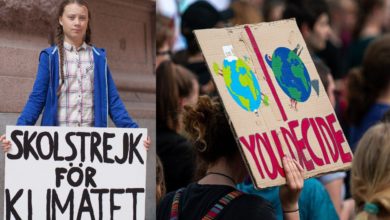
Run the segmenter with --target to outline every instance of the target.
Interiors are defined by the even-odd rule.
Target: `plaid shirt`
[[[58,99],[58,120],[59,126],[78,127],[82,126],[85,127],[90,127],[94,125],[93,93],[94,71],[94,64],[92,48],[84,42],[78,49],[64,41],[64,58],[63,62],[64,78],[63,86],[61,87]],[[61,83],[61,76],[60,78],[60,85]]]

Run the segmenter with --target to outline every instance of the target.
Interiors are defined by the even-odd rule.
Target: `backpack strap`
[[[244,194],[240,191],[235,190],[227,194],[218,201],[208,212],[202,219],[203,220],[212,220],[216,218],[220,213],[231,201],[240,196]]]
[[[170,220],[178,220],[179,212],[179,204],[180,198],[185,188],[178,189],[175,193],[172,204],[171,209]]]

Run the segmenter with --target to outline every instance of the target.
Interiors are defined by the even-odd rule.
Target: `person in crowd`
[[[341,0],[340,3],[341,13],[340,11],[341,16],[340,21],[341,24],[336,27],[336,32],[340,36],[343,46],[343,55],[346,54],[346,51],[350,44],[353,39],[353,32],[358,24],[358,5],[357,1],[353,0]],[[338,2],[335,0],[330,0],[336,2]]]
[[[385,5],[385,0],[358,0],[358,9],[357,24],[353,32],[353,40],[349,48],[347,56],[347,61],[346,70],[347,74],[351,69],[355,67],[359,67],[362,63],[363,57],[366,49],[372,41],[383,34],[383,30],[385,25],[385,14],[386,10]]]
[[[321,57],[331,70],[333,78],[337,81],[337,86],[340,87],[344,84],[343,80],[346,74],[345,68],[348,60],[343,57],[347,57],[348,49],[352,39],[353,30],[355,29],[357,20],[357,2],[354,0],[326,0],[329,8],[330,26],[329,36],[326,47],[318,53],[318,56]]]
[[[157,14],[156,21],[156,69],[163,61],[170,60],[171,58],[172,53],[172,49],[175,39],[175,29],[174,20],[159,14]]]
[[[198,180],[184,188],[168,194],[159,205],[157,213],[157,219],[184,219],[188,220],[197,219],[244,219],[248,220],[255,219],[276,219],[274,211],[271,205],[261,197],[242,193],[236,189],[236,184],[244,179],[248,174],[244,163],[220,101],[214,100],[207,96],[200,97],[196,106],[185,106],[184,121],[185,129],[193,142],[195,151],[199,160]],[[286,219],[299,219],[299,212],[298,199],[303,186],[303,178],[304,172],[300,164],[286,155],[283,159],[283,166],[286,173],[287,184],[281,187],[279,194],[284,217]]]
[[[348,77],[348,106],[347,113],[351,127],[349,143],[353,150],[355,150],[356,145],[362,136],[368,129],[370,127],[376,123],[383,117],[384,113],[390,109],[390,75],[386,72],[390,67],[390,35],[386,34],[372,42],[372,44],[368,47],[363,60],[363,64],[361,68],[352,70]]]
[[[367,49],[364,56],[362,67],[352,69],[348,75],[347,80],[347,101],[348,105],[345,114],[350,127],[348,141],[352,151],[355,151],[357,143],[366,131],[383,117],[384,113],[390,109],[390,76],[386,71],[386,69],[390,68],[390,62],[389,58],[390,54],[390,35],[387,34],[374,40]],[[347,198],[350,198],[349,183],[348,175],[346,179],[347,187]]]
[[[286,4],[285,0],[266,0],[262,9],[264,17],[264,21],[268,22],[275,21],[282,19]]]
[[[320,220],[339,219],[338,214],[327,191],[321,183],[320,181],[315,178],[309,178],[304,181],[304,186],[301,192],[300,197],[298,201],[299,207],[299,215],[301,220],[309,220],[313,219]],[[256,189],[251,181],[248,179],[238,185],[238,189],[246,193],[253,195],[259,196],[270,202],[272,206],[275,210],[276,215],[276,219],[283,220],[284,216],[283,209],[279,196],[280,187],[272,187],[259,190]]]
[[[196,1],[187,8],[182,15],[181,31],[187,42],[187,50],[181,51],[175,54],[173,59],[175,62],[184,66],[196,74],[200,87],[200,94],[205,94],[214,95],[216,92],[216,88],[212,81],[211,76],[204,58],[196,40],[193,30],[221,27],[223,27],[225,22],[231,17],[231,14],[218,12],[211,4],[206,1]]]
[[[328,192],[336,210],[338,215],[340,216],[342,212],[343,204],[342,206],[345,195],[345,188],[344,179],[346,176],[346,172],[336,172],[334,173],[326,174],[318,178],[325,187]],[[334,108],[336,108],[336,87],[329,67],[325,63],[320,60],[313,60],[316,67],[322,83],[331,103]]]
[[[295,18],[298,26],[301,32],[307,46],[307,48],[313,59],[318,59],[316,53],[326,47],[326,42],[329,36],[330,27],[329,24],[329,13],[327,3],[323,0],[292,0],[287,2],[287,3],[283,16],[284,19]]]
[[[334,79],[338,80],[343,78],[342,69],[343,65],[342,52],[342,43],[340,35],[342,24],[343,18],[342,20],[343,12],[341,6],[342,2],[337,0],[326,0],[328,7],[329,14],[330,26],[328,34],[328,39],[327,39],[325,48],[317,52],[317,54],[326,64],[331,70],[332,75]]]
[[[256,24],[262,22],[263,20],[260,9],[255,7],[255,5],[250,3],[250,2],[242,0],[238,0],[233,2],[230,7],[233,12],[233,17],[230,19],[231,25]]]
[[[384,123],[379,123],[368,130],[360,140],[356,149],[352,165],[351,176],[351,188],[352,196],[355,202],[356,220],[385,219],[390,219],[390,180],[389,176],[390,162],[390,124],[386,122]]]
[[[171,61],[165,61],[159,65],[156,71],[157,89],[156,93],[157,95],[157,132],[156,136],[157,140],[156,145],[157,154],[160,158],[163,166],[167,193],[186,186],[191,182],[194,174],[195,166],[195,156],[190,142],[183,136],[180,133],[182,121],[182,112],[185,105],[196,103],[198,95],[198,90],[196,77],[188,70],[180,66],[175,64]]]

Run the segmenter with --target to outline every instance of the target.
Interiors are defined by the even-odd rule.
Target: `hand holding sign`
[[[146,140],[145,139],[143,143],[146,150],[149,150],[151,144],[151,140],[149,136],[148,136]]]
[[[5,135],[1,135],[0,137],[0,141],[3,147],[3,151],[6,152],[8,152],[11,146],[11,142],[5,138]]]
[[[279,195],[281,202],[283,211],[298,210],[298,202],[300,194],[304,184],[304,171],[298,162],[288,157],[283,157],[283,166],[286,176],[286,185],[284,185],[280,188]]]

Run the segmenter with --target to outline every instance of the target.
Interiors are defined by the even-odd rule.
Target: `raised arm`
[[[300,164],[294,160],[288,157],[283,157],[283,165],[286,176],[286,184],[280,188],[279,195],[281,201],[284,219],[287,220],[298,220],[300,219],[298,202],[301,191],[303,187],[304,179],[304,171]]]

